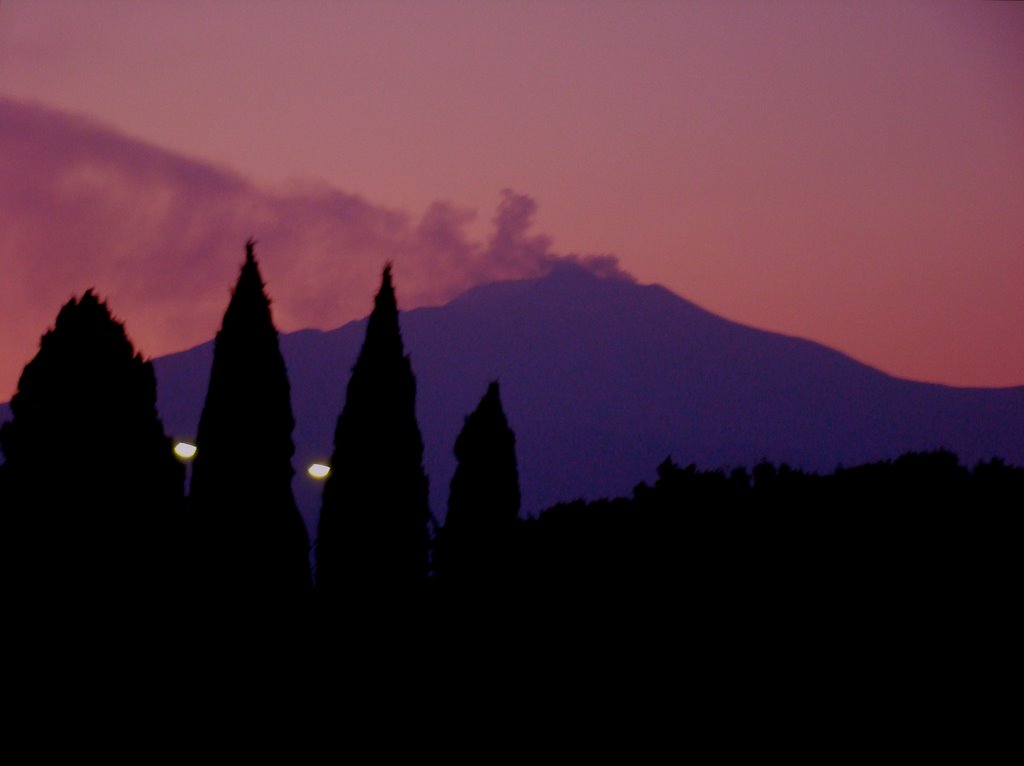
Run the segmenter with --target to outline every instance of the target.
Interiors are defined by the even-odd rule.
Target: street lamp
[[[173,449],[174,453],[180,458],[184,460],[189,460],[196,454],[197,448],[195,445],[183,441],[176,443]]]
[[[318,463],[312,463],[307,470],[308,474],[315,479],[324,479],[330,472],[330,466]]]

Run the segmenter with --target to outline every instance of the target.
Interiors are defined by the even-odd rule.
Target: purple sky
[[[483,279],[539,274],[559,253],[610,254],[641,282],[659,282],[713,311],[756,326],[820,340],[896,375],[961,385],[1024,385],[1024,3],[229,2],[2,2],[0,6],[0,341],[0,399],[8,398],[39,337],[70,295],[95,284],[147,355],[163,354],[209,338],[215,332],[249,235],[255,235],[280,328],[331,327],[367,312],[382,262],[393,258],[403,307],[439,302]]]

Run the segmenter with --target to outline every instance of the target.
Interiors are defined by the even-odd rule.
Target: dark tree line
[[[675,592],[712,611],[722,609],[792,618],[810,606],[821,616],[837,610],[889,610],[895,617],[969,597],[979,604],[1007,595],[1019,540],[1020,499],[1024,496],[1024,471],[993,459],[968,470],[952,453],[939,449],[819,475],[763,462],[752,470],[704,471],[664,461],[654,485],[638,484],[631,498],[560,504],[523,523],[524,578],[538,591],[548,591],[552,582],[596,593],[606,584],[605,596],[618,587],[627,595]]]
[[[702,471],[664,461],[654,485],[639,484],[630,498],[560,504],[534,518],[522,520],[514,436],[502,406],[498,382],[491,383],[455,441],[456,467],[444,527],[432,534],[422,442],[415,414],[416,383],[403,343],[390,265],[385,270],[336,427],[331,473],[325,485],[312,578],[309,541],[291,491],[294,424],[288,378],[252,241],[217,335],[208,392],[200,419],[190,492],[184,497],[183,470],[157,416],[153,367],[136,353],[120,324],[91,291],[64,306],[22,376],[12,404],[13,419],[0,430],[3,552],[14,591],[39,600],[109,598],[142,604],[176,596],[215,609],[232,605],[274,610],[316,601],[329,625],[366,625],[371,612],[394,619],[422,620],[424,606],[439,605],[449,614],[541,612],[562,617],[576,609],[623,611],[650,605],[660,614],[689,617],[694,624],[764,631],[785,621],[834,621],[869,612],[898,620],[918,611],[997,604],[1012,580],[1024,470],[993,460],[968,470],[949,452],[920,453],[818,476],[766,463],[747,469]]]

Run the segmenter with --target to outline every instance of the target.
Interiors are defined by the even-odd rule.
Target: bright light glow
[[[178,442],[174,447],[175,454],[184,459],[188,459],[193,457],[197,450],[196,446],[185,442]]]
[[[331,470],[329,466],[323,464],[315,463],[309,466],[308,471],[309,475],[317,479],[325,478]]]

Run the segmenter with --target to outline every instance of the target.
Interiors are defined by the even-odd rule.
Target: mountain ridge
[[[997,388],[956,387],[897,378],[815,341],[753,328],[716,315],[659,285],[641,285],[623,277],[598,277],[577,266],[561,264],[545,277],[489,283],[471,288],[444,305],[401,312],[402,337],[417,380],[417,413],[425,445],[424,461],[431,487],[431,508],[441,518],[455,465],[452,449],[459,430],[492,379],[500,380],[506,413],[517,440],[524,512],[535,513],[557,502],[628,494],[638,482],[653,479],[656,466],[670,454],[677,462],[709,468],[751,465],[763,459],[815,471],[895,457],[903,452],[948,448],[968,464],[995,456],[1024,465],[1024,386]],[[311,461],[326,462],[349,376],[365,332],[365,317],[332,330],[306,329],[280,335],[288,368],[296,421],[295,490],[308,524],[316,518],[320,486],[303,472]],[[159,406],[167,431],[182,439],[193,435],[204,398],[213,341],[156,360]]]

